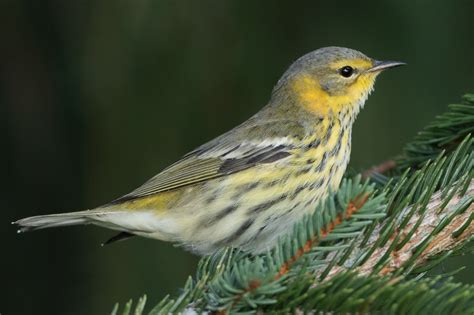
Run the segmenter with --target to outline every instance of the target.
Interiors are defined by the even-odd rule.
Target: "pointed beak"
[[[397,61],[381,61],[375,60],[373,64],[372,68],[368,69],[367,72],[378,72],[387,69],[404,65],[406,65],[406,63]]]

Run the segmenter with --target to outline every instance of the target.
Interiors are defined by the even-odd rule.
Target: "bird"
[[[272,248],[282,236],[288,233],[300,218],[315,211],[317,203],[339,187],[350,159],[352,127],[373,88],[377,76],[384,70],[406,64],[398,61],[381,61],[371,58],[356,50],[335,46],[320,48],[304,55],[292,63],[273,88],[268,102],[261,110],[238,126],[193,150],[131,192],[106,204],[90,210],[28,217],[14,222],[21,232],[53,227],[92,224],[120,232],[107,243],[135,236],[139,236],[171,242],[199,255],[211,254],[224,247],[235,247],[252,254],[257,254]]]

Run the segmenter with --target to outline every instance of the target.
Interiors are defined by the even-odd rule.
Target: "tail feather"
[[[24,218],[12,223],[19,227],[18,233],[48,228],[74,225],[87,224],[92,223],[91,217],[97,214],[92,211],[81,211],[77,212],[65,213],[58,214],[42,215]]]
[[[95,210],[88,210],[76,212],[42,215],[24,218],[14,222],[19,228],[18,233],[54,227],[87,224],[91,224],[115,230],[137,234],[146,234],[159,232],[161,226],[170,226],[169,220],[165,222],[158,220],[152,213],[145,211],[130,211],[118,209],[103,208],[99,208]]]

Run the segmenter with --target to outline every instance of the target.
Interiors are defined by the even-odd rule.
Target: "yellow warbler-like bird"
[[[306,54],[291,65],[274,87],[268,104],[255,115],[237,127],[192,151],[132,192],[107,204],[91,210],[68,213],[34,216],[14,222],[24,231],[53,227],[82,224],[93,224],[123,232],[111,240],[136,235],[178,243],[199,254],[208,254],[224,246],[238,247],[253,253],[258,253],[274,245],[279,236],[289,231],[296,220],[315,209],[316,203],[330,191],[338,188],[350,158],[352,125],[373,88],[376,77],[383,70],[405,64],[401,62],[374,60],[355,50],[338,47],[326,47]]]

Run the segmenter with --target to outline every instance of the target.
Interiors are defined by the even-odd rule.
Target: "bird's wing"
[[[188,155],[146,182],[146,183],[129,194],[121,198],[129,200],[191,185],[244,170],[259,164],[268,163],[272,163],[291,155],[286,145],[273,145],[269,143],[265,146],[261,146],[251,143],[244,144],[238,144],[225,150],[215,150],[201,154],[197,153]]]
[[[116,200],[115,202],[120,202],[143,197],[154,194],[187,186],[206,181],[211,179],[228,175],[234,173],[262,164],[274,163],[290,156],[293,143],[288,137],[277,136],[273,133],[270,137],[267,133],[264,139],[243,140],[242,133],[234,129],[234,131],[224,135],[200,147],[186,155],[182,159],[170,166],[138,188],[130,193]]]

